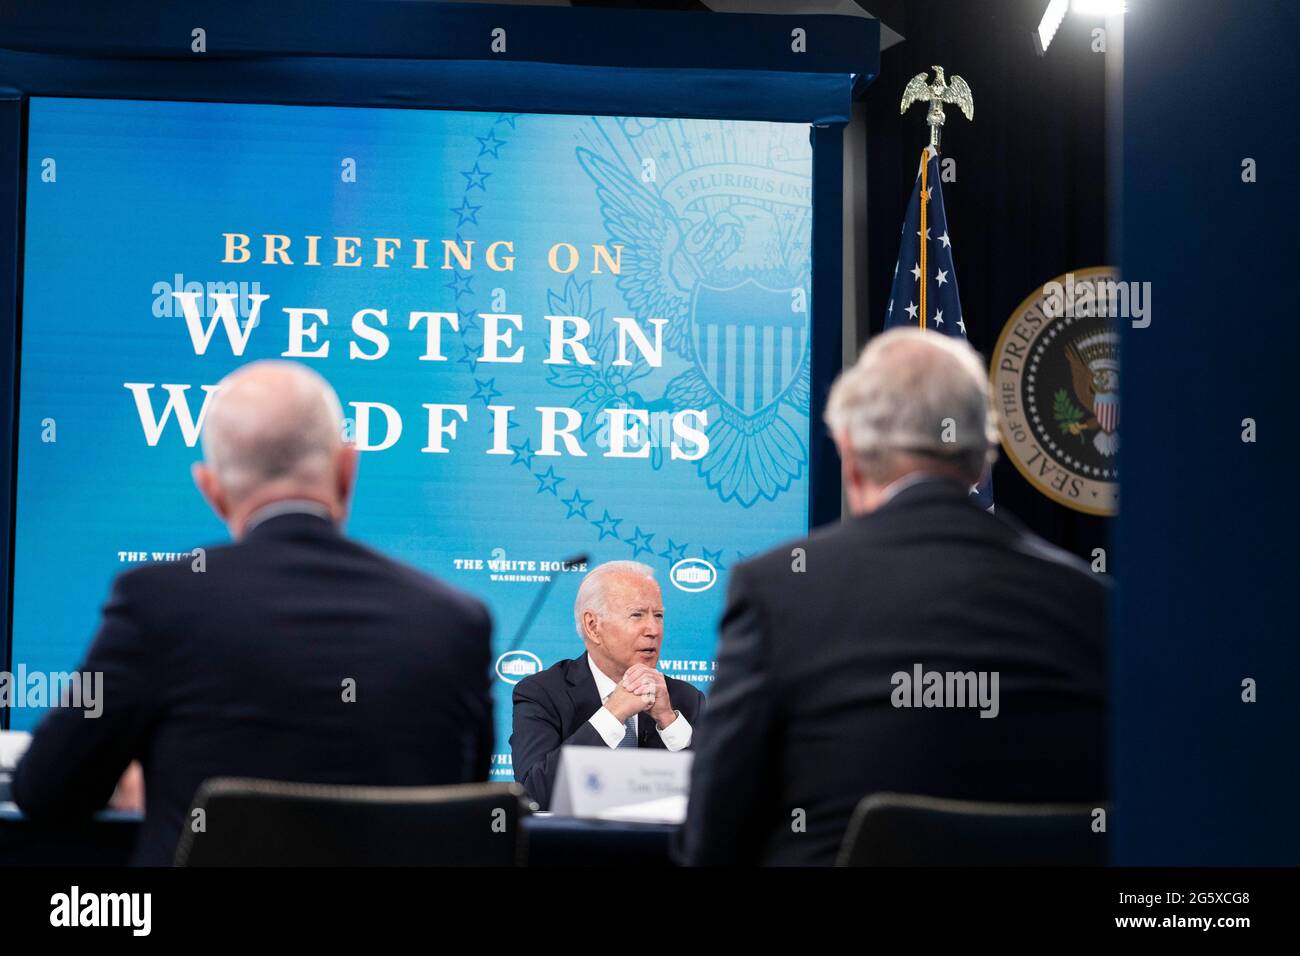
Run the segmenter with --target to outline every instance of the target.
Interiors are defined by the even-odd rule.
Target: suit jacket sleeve
[[[141,756],[155,694],[145,642],[124,578],[118,578],[102,613],[101,626],[80,669],[83,683],[89,675],[103,674],[95,708],[52,707],[37,728],[28,750],[15,771],[12,787],[14,801],[31,818],[57,818],[88,814],[105,806],[129,761]],[[97,718],[87,715],[102,707]]]
[[[548,809],[556,777],[561,747],[567,745],[590,746],[606,746],[604,741],[589,721],[590,714],[574,714],[577,726],[567,738],[563,737],[563,724],[559,709],[543,681],[531,678],[516,684],[513,697],[512,761],[516,780],[521,783],[541,809]]]
[[[699,736],[700,727],[704,720],[707,708],[707,698],[698,688],[683,682],[692,702],[690,706],[681,708],[682,714],[688,718],[692,728],[691,743],[684,749],[695,752]],[[675,695],[673,699],[674,704],[678,703],[678,699]]]
[[[719,642],[717,678],[708,701],[708,714],[695,735],[688,815],[675,849],[680,861],[688,865],[726,865],[758,862],[764,836],[776,818],[777,795],[774,706],[761,609],[746,578],[744,564],[732,571]]]

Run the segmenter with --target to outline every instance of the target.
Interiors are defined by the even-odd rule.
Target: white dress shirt
[[[607,745],[612,749],[617,748],[624,738],[627,728],[612,712],[603,705],[619,685],[599,669],[588,654],[588,661],[602,705],[589,719],[589,723],[593,726]],[[676,719],[664,728],[656,728],[667,750],[676,752],[690,746],[693,732],[691,725],[679,711],[675,711]]]

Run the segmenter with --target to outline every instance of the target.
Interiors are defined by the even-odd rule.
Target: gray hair
[[[238,500],[265,483],[279,481],[306,486],[330,479],[335,454],[342,444],[342,409],[336,394],[327,381],[315,371],[298,363],[276,360],[252,362],[227,375],[219,384],[205,411],[201,437],[204,459],[233,499]]]
[[[945,463],[956,468],[972,483],[978,481],[986,467],[996,459],[998,432],[988,375],[977,352],[965,340],[911,328],[897,328],[873,337],[855,364],[840,375],[832,387],[824,413],[825,422],[835,437],[843,439],[873,482],[890,481],[913,469],[908,461]]]
[[[611,613],[608,603],[607,590],[608,579],[611,575],[620,574],[635,575],[654,580],[654,570],[646,564],[628,560],[617,560],[604,563],[591,570],[584,578],[579,586],[574,606],[575,627],[580,637],[587,638],[583,629],[583,616],[586,611],[590,610],[602,617]]]

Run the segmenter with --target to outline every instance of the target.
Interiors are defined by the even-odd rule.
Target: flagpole
[[[921,163],[920,222],[919,242],[920,298],[919,327],[923,332],[926,328],[927,304],[926,300],[927,280],[927,259],[928,245],[926,241],[927,229],[928,185],[928,146],[922,150]]]

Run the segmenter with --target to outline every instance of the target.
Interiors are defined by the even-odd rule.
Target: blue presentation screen
[[[349,534],[483,598],[494,615],[498,742],[493,774],[509,777],[510,687],[525,675],[582,651],[571,608],[583,567],[565,567],[565,558],[635,559],[653,566],[664,590],[667,629],[660,669],[708,689],[728,569],[745,556],[807,531],[812,157],[807,124],[47,98],[32,98],[28,141],[10,669],[70,671],[84,655],[113,576],[147,561],[192,558],[194,549],[228,539],[189,479],[205,402],[222,376],[250,360],[287,357],[320,371],[341,395],[347,432],[363,451]],[[518,650],[505,654],[537,590],[554,577],[554,591]],[[33,727],[39,708],[13,710],[14,729]]]

